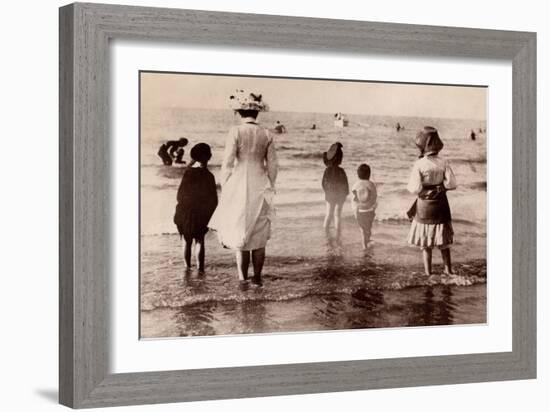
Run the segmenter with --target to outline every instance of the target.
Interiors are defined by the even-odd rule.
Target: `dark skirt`
[[[176,225],[179,233],[186,241],[191,241],[194,239],[202,239],[208,231],[208,223],[211,217],[210,213],[202,209],[195,210],[182,208],[178,205],[176,208],[176,213],[174,219]]]
[[[452,225],[451,211],[446,194],[446,191],[443,185],[437,185],[424,187],[407,213],[412,222],[407,241],[412,245],[427,249],[436,247],[442,249],[449,247],[453,242],[454,233]]]
[[[174,221],[179,233],[186,241],[199,240],[203,238],[208,231],[208,224],[217,205],[217,192],[214,176],[205,168],[187,168],[182,177],[177,197],[178,201],[175,212]]]
[[[322,180],[322,186],[325,193],[325,200],[332,204],[340,204],[344,203],[349,193],[349,186],[345,170],[338,166],[330,166],[325,169]]]
[[[438,224],[451,222],[452,219],[451,212],[447,197],[445,188],[441,185],[429,186],[424,187],[407,213],[408,217],[412,220],[413,219],[419,223],[428,224]]]
[[[348,194],[330,192],[326,192],[325,195],[325,201],[332,204],[341,204],[345,203]]]

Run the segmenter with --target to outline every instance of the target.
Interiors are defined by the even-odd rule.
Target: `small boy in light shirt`
[[[357,175],[359,179],[354,185],[351,190],[353,196],[352,201],[352,207],[362,235],[362,244],[364,250],[368,248],[370,240],[372,226],[375,215],[375,211],[377,204],[377,192],[375,184],[370,180],[371,170],[369,165],[365,164],[361,164],[357,170]]]

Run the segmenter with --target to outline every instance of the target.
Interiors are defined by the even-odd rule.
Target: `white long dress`
[[[238,250],[253,250],[265,247],[271,233],[271,222],[273,214],[273,196],[278,167],[276,152],[273,140],[268,131],[260,126],[251,118],[244,118],[242,124],[231,129],[226,140],[221,175],[222,192],[220,202],[209,224],[212,229],[216,230],[220,241],[223,245]]]

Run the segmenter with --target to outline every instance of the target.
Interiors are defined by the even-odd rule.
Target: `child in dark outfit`
[[[336,241],[339,242],[341,237],[341,216],[343,205],[349,193],[349,187],[347,177],[344,169],[340,167],[343,157],[342,143],[335,143],[330,146],[328,151],[323,153],[323,160],[326,166],[322,180],[322,186],[325,193],[326,207],[326,214],[323,225],[327,238],[330,239],[330,226],[334,218],[336,233]]]
[[[212,156],[210,146],[204,143],[199,143],[192,148],[190,154],[192,160],[183,175],[177,194],[177,203],[174,221],[184,242],[184,256],[187,269],[191,268],[191,249],[194,240],[195,242],[196,256],[199,273],[204,271],[205,251],[204,239],[208,229],[207,225],[218,204],[215,178],[207,168],[208,162]],[[199,167],[192,167],[197,162]]]

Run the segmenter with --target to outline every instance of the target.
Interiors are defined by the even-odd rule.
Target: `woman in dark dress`
[[[199,272],[204,272],[205,249],[204,238],[208,229],[207,225],[218,204],[216,185],[214,175],[206,168],[211,156],[210,146],[204,143],[199,143],[192,148],[190,154],[192,160],[184,173],[178,190],[176,211],[173,219],[184,242],[184,256],[187,269],[191,268],[191,249],[194,240],[197,263]],[[198,163],[198,167],[192,167],[196,162]]]

